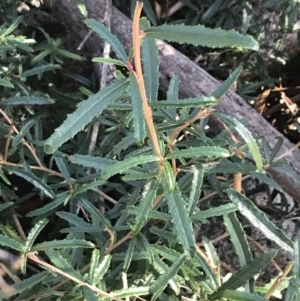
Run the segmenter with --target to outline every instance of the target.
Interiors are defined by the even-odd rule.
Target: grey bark
[[[173,74],[178,73],[180,80],[180,96],[184,98],[202,95],[211,95],[216,89],[220,83],[201,68],[167,43],[161,41],[157,41],[160,52],[160,80],[161,88],[166,91],[169,84],[169,80]],[[283,138],[283,144],[280,153],[284,153],[294,145],[280,133],[262,117],[238,95],[234,91],[230,91],[221,98],[216,110],[232,116],[239,120],[245,117],[248,121],[247,128],[251,131],[254,136],[264,136],[267,140],[269,147],[273,149],[277,141],[277,137]],[[50,0],[46,0],[45,3],[60,20],[61,22],[65,24],[67,29],[82,39],[86,36],[89,30],[84,23],[84,18],[79,11],[75,1],[56,1],[53,7],[50,8],[49,3]],[[117,36],[128,52],[129,52],[132,46],[131,37],[131,20],[115,8],[112,9],[112,32]],[[283,173],[270,171],[273,177],[281,186],[286,193],[293,197],[295,201],[300,202],[300,189],[295,181]],[[105,13],[105,0],[84,0],[88,13],[88,18],[92,18],[100,22],[103,20]],[[298,149],[288,156],[284,158],[299,177],[300,175],[300,151]],[[93,33],[86,43],[93,53],[99,53],[102,43],[101,38]],[[217,120],[213,119],[213,126],[218,126]]]

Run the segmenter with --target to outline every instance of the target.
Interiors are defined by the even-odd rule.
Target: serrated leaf
[[[164,162],[164,179],[168,186],[168,189],[169,191],[173,191],[175,189],[176,185],[176,177],[174,175],[172,168],[170,164],[166,159]]]
[[[135,235],[134,237],[132,237],[129,243],[124,260],[123,267],[123,272],[126,273],[127,273],[129,267],[131,263],[133,255],[136,245],[137,239]]]
[[[141,286],[139,287],[134,287],[118,290],[115,291],[111,293],[111,295],[117,297],[124,298],[128,297],[141,296],[149,294],[149,287],[145,287]]]
[[[158,87],[159,73],[159,64],[158,51],[158,47],[154,39],[144,36],[142,40],[142,45],[141,43],[142,51],[142,57],[144,76],[145,85],[147,98],[149,103],[157,100]],[[150,28],[150,23],[149,26]]]
[[[70,240],[66,239],[64,240],[57,240],[49,241],[37,244],[32,247],[31,252],[42,251],[54,249],[71,248],[93,248],[96,246],[90,242],[84,240],[76,239]]]
[[[277,250],[270,250],[259,256],[253,259],[250,263],[243,267],[226,282],[221,285],[209,298],[211,300],[215,300],[220,298],[225,290],[229,289],[234,290],[238,289],[240,287],[245,284],[248,280],[252,278],[264,268],[275,256],[277,252]]]
[[[76,271],[72,265],[59,251],[50,249],[46,249],[45,252],[51,261],[54,265],[56,267],[65,272],[66,272],[71,276],[79,280],[83,279],[82,278],[82,275],[77,271]]]
[[[259,148],[256,142],[251,133],[244,125],[234,118],[229,116],[224,116],[226,115],[219,113],[215,114],[226,122],[233,126],[235,130],[239,133],[246,143],[251,153],[256,164],[258,172],[263,170],[263,164],[262,159]]]
[[[146,137],[146,131],[144,113],[143,105],[143,101],[140,92],[139,86],[137,82],[136,78],[132,72],[131,72],[129,76],[130,83],[130,87],[132,99],[133,113],[133,122],[134,136],[137,140],[139,144],[143,144],[144,140]]]
[[[90,183],[86,185],[82,185],[82,186],[76,189],[75,189],[73,194],[74,196],[79,195],[83,193],[88,190],[92,189],[96,187],[98,187],[105,184],[106,182],[107,181],[99,180],[97,181],[95,181]]]
[[[26,251],[24,245],[14,239],[7,237],[1,234],[0,235],[0,245],[6,247],[22,252]]]
[[[230,290],[226,290],[222,293],[222,297],[227,299],[231,301],[266,301],[268,300],[256,294],[252,294],[245,292]]]
[[[32,119],[29,119],[22,127],[20,131],[15,137],[13,140],[12,145],[12,149],[16,148],[21,142],[22,144],[22,140],[24,137],[29,131],[34,124],[35,124],[36,120]]]
[[[69,212],[59,211],[60,212],[56,212],[56,215],[63,219],[67,221],[71,224],[79,228],[82,227],[93,228],[93,226],[89,223],[85,221],[84,220],[84,219],[80,217],[75,214]],[[100,227],[98,226],[96,227],[97,231],[100,231]]]
[[[219,157],[229,157],[230,153],[225,149],[220,147],[216,147],[204,146],[202,147],[190,147],[192,148],[178,150],[178,149],[174,150],[174,152],[167,155],[166,158],[169,159],[189,158],[208,157],[206,158]]]
[[[5,236],[13,239],[17,241],[23,245],[24,241],[19,235],[16,231],[16,230],[11,227],[12,226],[5,224],[7,225],[1,225],[0,223],[0,230]]]
[[[167,108],[171,107],[175,108],[196,107],[208,106],[217,105],[218,101],[215,97],[211,96],[199,96],[199,97],[183,99],[174,99],[170,101],[153,101],[149,103],[150,107],[155,108]]]
[[[95,249],[93,253],[93,256],[92,259],[95,255],[96,259],[94,260],[95,264],[91,265],[90,269],[90,273],[91,281],[93,285],[97,285],[104,277],[108,270],[109,269],[112,256],[109,254],[104,256],[101,262],[99,264],[99,257],[97,257],[97,252],[98,254],[100,252],[96,249]],[[97,262],[96,264],[96,260],[98,258]],[[95,254],[94,253],[95,252],[96,252]]]
[[[144,180],[151,179],[156,177],[156,174],[152,173],[153,174],[147,173],[141,173],[137,172],[133,174],[129,174],[122,177],[122,180],[125,181],[129,182],[130,181]]]
[[[249,245],[246,239],[245,233],[243,229],[234,212],[224,215],[224,223],[230,236],[230,238],[234,246],[236,251],[239,258],[240,265],[241,267],[245,266],[250,262],[252,258],[252,254],[251,254]]]
[[[15,174],[16,175],[21,177],[39,189],[46,195],[52,199],[55,195],[50,187],[39,178],[32,173],[25,171],[25,170],[12,167],[5,167],[4,169]]]
[[[65,202],[66,198],[70,197],[69,196],[69,192],[65,192],[67,193],[62,193],[62,195],[59,195],[58,198],[53,201],[42,207],[29,212],[29,213],[25,215],[28,217],[32,217],[42,215],[52,211],[54,209],[55,209]]]
[[[51,99],[46,98],[42,97],[26,96],[15,96],[17,97],[8,98],[2,101],[1,104],[2,105],[8,106],[25,105],[45,105],[52,104],[55,102]]]
[[[114,35],[104,26],[93,19],[87,19],[85,22],[89,28],[90,28],[102,37],[107,43],[111,45],[111,46],[119,57],[125,64],[128,59],[126,53],[123,46],[115,35]]]
[[[166,173],[164,168],[161,174],[161,182],[171,215],[173,225],[177,235],[179,241],[182,245],[185,251],[192,257],[195,252],[195,242],[194,233],[191,220],[189,218],[187,211],[185,207],[185,202],[181,195],[180,191],[176,182],[174,189],[171,189],[168,179],[168,175]]]
[[[48,219],[44,219],[39,221],[38,221],[30,231],[27,237],[27,239],[25,243],[25,249],[27,253],[31,251],[30,250],[34,242],[39,234],[47,224],[49,221]]]
[[[29,77],[35,75],[40,74],[47,71],[61,69],[61,66],[57,64],[44,64],[26,71],[22,73],[22,76],[25,77]]]
[[[254,175],[253,176],[257,178],[260,181],[274,188],[278,191],[282,192],[282,188],[271,178],[266,175],[265,173],[260,173],[256,172],[252,174]]]
[[[17,283],[12,286],[16,291],[14,292],[19,293],[23,292],[23,291],[31,288],[37,284],[43,281],[45,278],[49,273],[48,271],[43,271],[43,272],[36,274],[22,281]]]
[[[151,301],[152,301],[156,300],[165,288],[170,280],[175,276],[185,261],[186,259],[186,255],[182,254],[172,265],[165,273],[158,277],[158,278],[155,283],[151,285],[149,290],[152,295]]]
[[[227,191],[228,196],[232,202],[236,205],[240,213],[246,217],[252,225],[261,231],[267,238],[271,240],[277,244],[282,248],[287,251],[291,254],[293,254],[293,245],[290,239],[277,227],[269,220],[265,213],[259,210],[252,202],[252,201],[247,198],[233,189],[229,188]]]
[[[148,219],[148,214],[155,198],[159,183],[157,180],[155,180],[148,183],[146,184],[143,193],[142,197],[141,202],[137,208],[138,212],[135,218],[134,225],[130,228],[132,228],[132,231],[135,235],[140,232],[145,223]]]
[[[109,219],[107,219],[103,213],[90,202],[88,200],[84,199],[83,198],[80,202],[81,205],[88,211],[93,215],[105,226],[110,229],[112,228],[112,226]]]
[[[206,219],[211,217],[224,215],[237,210],[237,206],[235,204],[231,204],[231,203],[229,204],[221,205],[217,207],[211,208],[203,211],[197,212],[199,213],[193,214],[190,218],[193,220],[199,220]]]
[[[119,60],[110,58],[102,57],[96,57],[91,60],[94,62],[103,63],[112,64],[124,67],[126,67],[126,64],[123,62]]]
[[[190,193],[188,202],[189,216],[194,212],[195,208],[197,205],[201,194],[201,190],[203,181],[204,173],[204,169],[201,167],[193,166],[192,165],[191,170],[193,177],[191,182]]]
[[[252,259],[252,253],[250,252],[250,248],[246,238],[245,232],[244,231],[234,212],[233,212],[226,215],[224,215],[224,223],[228,232],[230,236],[230,238],[233,244],[239,259],[240,266],[243,267],[250,263]],[[248,283],[247,282],[245,286],[246,292],[252,292],[254,288],[254,279],[250,279]]]
[[[142,156],[130,157],[128,158],[118,162],[103,170],[101,177],[105,180],[116,174],[122,173],[130,168],[143,164],[158,161],[159,159],[157,156],[153,155],[140,155]]]
[[[213,93],[212,96],[217,97],[215,98],[219,99],[227,92],[237,79],[239,76],[242,70],[242,69],[241,65],[240,67],[236,68],[228,78],[221,84],[220,85]]]
[[[46,141],[44,148],[46,153],[52,153],[56,151],[62,144],[71,138],[77,133],[83,129],[95,116],[101,114],[104,109],[106,108],[109,103],[114,101],[117,97],[123,93],[127,86],[127,79],[122,79],[102,89],[97,93],[93,95],[86,100],[81,102],[77,107],[76,111],[69,115],[62,125],[56,129],[53,135],[48,139]]]
[[[96,169],[101,170],[105,169],[111,166],[117,162],[118,161],[110,159],[99,157],[90,156],[86,155],[81,155],[77,154],[68,157],[69,161],[73,163],[82,165],[88,167],[92,167]]]
[[[231,47],[250,49],[254,50],[258,50],[259,46],[257,42],[250,36],[246,36],[239,33],[233,30],[227,31],[219,28],[215,29],[207,28],[203,25],[189,26],[183,24],[173,25],[169,25],[165,24],[157,27],[152,27],[149,29],[145,30],[145,34],[150,37],[163,40],[180,43],[180,44],[185,43],[192,44],[196,46],[202,46],[214,48]]]

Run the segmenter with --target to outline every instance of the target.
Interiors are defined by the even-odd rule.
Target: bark
[[[161,41],[157,41],[160,52],[161,63],[160,68],[160,79],[161,89],[166,91],[169,84],[169,80],[175,72],[180,76],[180,96],[183,98],[204,95],[211,95],[216,89],[220,83],[201,68],[167,43]],[[251,131],[254,136],[262,136],[266,138],[270,149],[273,149],[277,141],[277,137],[283,138],[283,144],[280,153],[284,153],[294,145],[280,133],[262,117],[238,95],[234,91],[230,91],[221,98],[216,110],[232,116],[239,120],[247,118],[248,122],[247,128]],[[56,1],[53,7],[49,7],[50,0],[46,0],[45,3],[60,20],[65,25],[68,30],[82,39],[86,36],[89,30],[84,23],[84,18],[79,11],[75,1]],[[132,47],[131,37],[131,20],[113,7],[112,14],[112,31],[120,40],[128,53]],[[269,170],[273,177],[281,186],[285,192],[295,199],[294,200],[300,202],[300,189],[297,183],[291,178],[286,176],[284,173],[276,172]],[[103,21],[105,12],[105,0],[84,0],[88,13],[88,18],[92,18],[100,22]],[[300,176],[300,152],[298,148],[291,154],[284,158],[298,176]],[[101,55],[101,48],[102,42],[100,37],[93,33],[86,43],[93,54]],[[213,126],[220,126],[216,120],[212,118]]]

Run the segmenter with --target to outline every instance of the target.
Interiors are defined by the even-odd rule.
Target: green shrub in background
[[[56,56],[67,52],[59,50],[59,45],[42,29],[47,42],[35,50],[30,46],[34,41],[11,34],[22,21],[17,15],[2,27],[3,46],[13,44],[15,48],[2,48],[2,91],[1,114],[8,123],[12,122],[18,108],[29,112],[25,121],[19,121],[5,129],[7,138],[1,161],[2,193],[6,202],[0,202],[1,222],[9,214],[14,214],[15,201],[21,205],[24,199],[17,198],[10,186],[9,172],[24,179],[48,201],[43,207],[29,212],[27,216],[33,218],[34,226],[23,234],[21,226],[13,229],[9,218],[0,225],[0,246],[0,257],[11,263],[14,268],[21,267],[19,277],[6,277],[0,295],[2,300],[133,300],[137,297],[150,300],[267,300],[279,284],[259,296],[253,278],[277,254],[275,249],[253,258],[243,229],[237,217],[237,212],[244,216],[267,237],[294,256],[293,274],[287,290],[286,300],[299,300],[299,240],[292,241],[279,229],[237,189],[236,181],[240,181],[241,174],[252,175],[279,190],[277,183],[267,176],[265,170],[276,163],[277,150],[270,154],[265,147],[266,157],[262,158],[256,141],[241,122],[233,118],[214,111],[213,107],[239,76],[242,68],[237,68],[211,96],[186,99],[178,99],[178,76],[172,76],[165,100],[158,100],[158,50],[154,38],[211,47],[232,47],[257,50],[259,45],[250,37],[231,31],[207,28],[203,26],[167,25],[152,27],[146,18],[140,19],[141,6],[138,2],[135,10],[133,26],[133,63],[121,44],[105,27],[90,18],[85,23],[112,46],[118,57],[113,63],[128,68],[129,76],[116,72],[117,81],[80,102],[78,106],[47,140],[43,140],[43,117],[36,113],[36,105],[57,106],[59,99],[51,99],[46,93],[36,96],[27,82],[27,77],[36,76],[42,79],[45,73],[62,67]],[[213,216],[222,216],[235,248],[242,268],[228,280],[223,279],[217,254],[211,242],[203,236],[204,251],[196,245],[194,229]],[[227,125],[227,130],[214,137],[208,137],[205,132],[206,119],[212,113]],[[84,130],[96,122],[101,122],[96,151],[88,156],[88,141]],[[198,205],[203,192],[214,190],[223,201],[217,206],[201,211]],[[35,54],[27,68],[23,73],[23,60],[16,69],[15,54],[20,50],[26,63],[28,51]],[[13,250],[20,254],[20,260],[8,255]],[[222,181],[216,176],[221,173],[228,177],[228,181]],[[234,175],[235,182],[232,187],[229,175]],[[235,137],[236,133],[244,140],[239,142]],[[69,52],[67,57],[80,59]],[[96,61],[113,61],[97,57]],[[32,261],[39,265],[30,269]],[[10,73],[4,73],[8,70],[16,70]]]

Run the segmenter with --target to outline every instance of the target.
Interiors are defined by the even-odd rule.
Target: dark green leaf
[[[236,191],[230,188],[226,191],[230,199],[237,207],[240,213],[246,217],[253,226],[257,228],[269,239],[276,243],[282,248],[292,254],[293,254],[292,242],[287,236],[268,219],[268,217],[253,204],[252,201]]]

